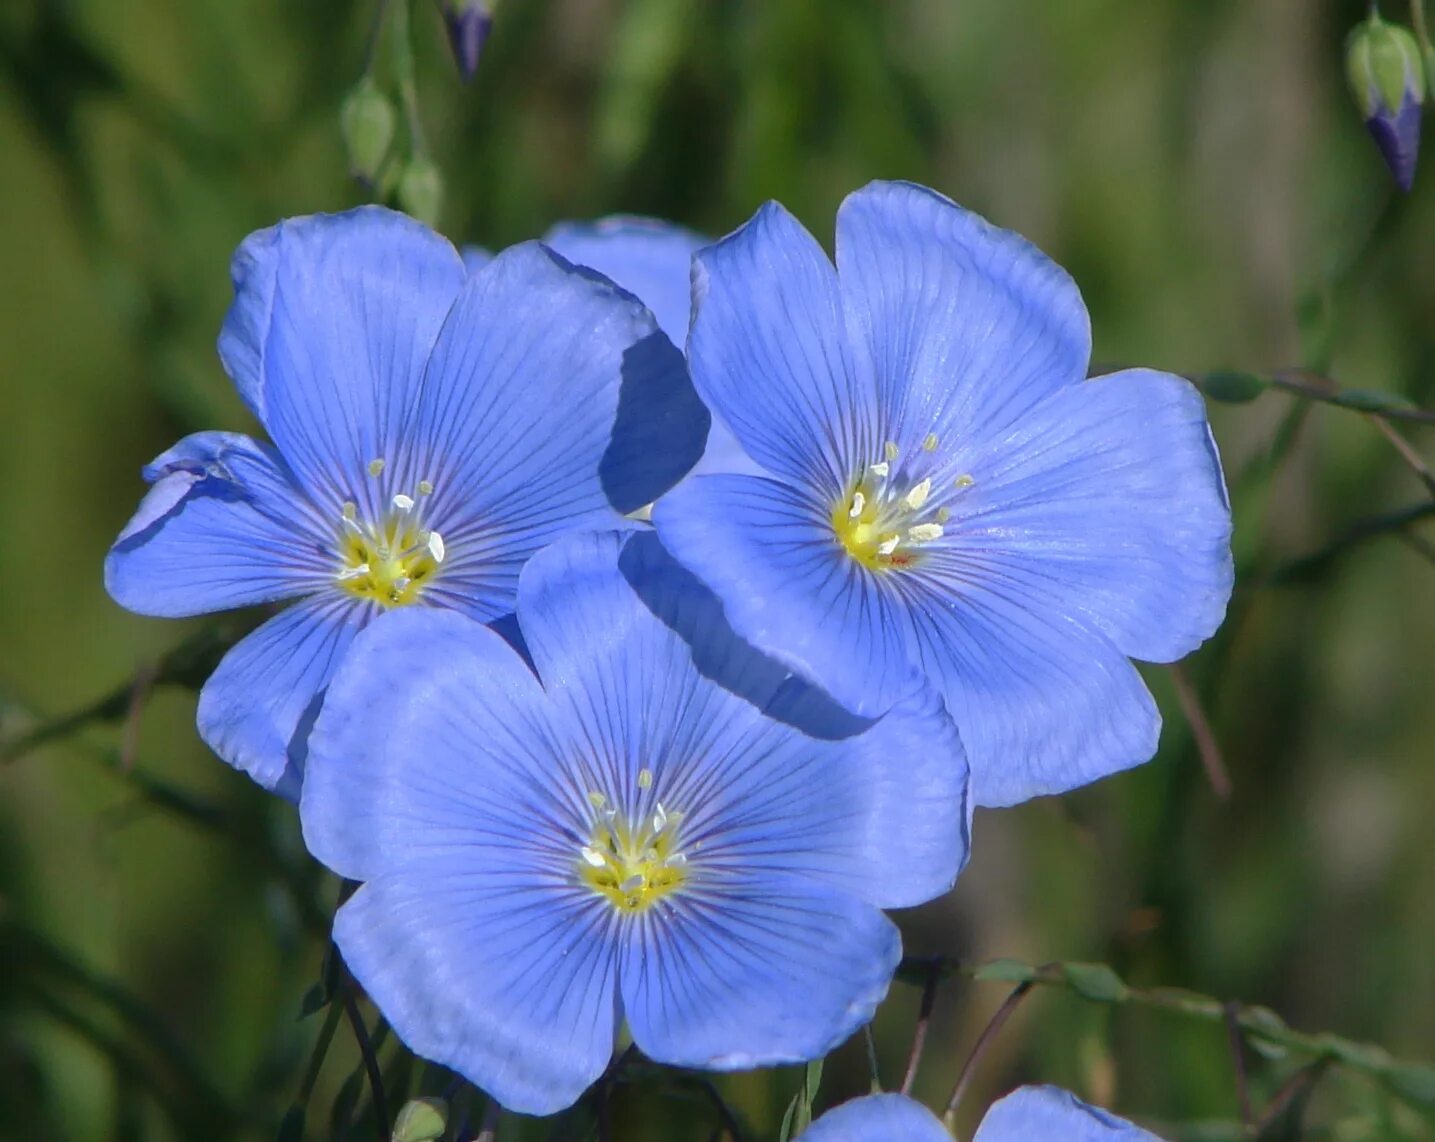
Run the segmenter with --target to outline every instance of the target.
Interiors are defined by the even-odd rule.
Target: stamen
[[[406,576],[400,576],[392,579],[392,591],[396,594],[402,593],[412,582],[411,578]]]
[[[607,802],[606,797],[600,791],[594,790],[587,793],[587,799],[594,808],[599,810],[603,809]]]
[[[441,535],[435,531],[429,531],[425,546],[435,563],[442,563],[445,557],[445,546]]]
[[[668,816],[660,802],[656,804],[656,809],[653,820],[653,825],[655,832],[661,833],[668,823]]]
[[[875,476],[882,478],[886,478],[889,474],[890,470],[890,466],[888,462],[884,461],[883,462],[875,463],[869,466],[868,471]]]
[[[940,524],[932,523],[913,525],[907,532],[907,537],[911,542],[918,543],[929,542],[941,537],[944,533],[944,529]]]
[[[645,790],[651,787],[653,782],[653,774],[650,769],[644,768],[640,770],[637,779],[637,783],[640,788]]]
[[[338,577],[340,581],[347,581],[359,578],[370,574],[371,569],[368,563],[364,562],[341,572]]]
[[[922,445],[924,451],[929,453],[935,451],[938,445],[938,436],[934,433],[929,433],[925,438]]]
[[[899,448],[896,442],[888,440],[884,445],[884,452],[885,456],[888,461],[893,461],[897,459],[899,454]]]
[[[931,479],[927,478],[910,489],[903,501],[911,510],[918,510],[924,505],[929,496],[931,488]]]
[[[381,475],[387,462],[382,458],[375,458],[369,462],[367,469],[370,476],[377,477]]]
[[[900,535],[894,534],[878,545],[878,553],[883,556],[890,556],[896,549],[900,542]]]
[[[392,497],[392,505],[399,511],[406,514],[412,510],[415,505],[415,501],[409,496],[399,492]]]
[[[582,857],[586,863],[595,868],[604,868],[607,862],[604,857],[594,849],[588,846],[583,846],[580,851]]]
[[[954,482],[955,487],[962,489],[972,486],[974,481],[972,476],[964,474],[956,478]]]
[[[352,523],[356,521],[357,517],[357,505],[352,501],[346,501],[342,507],[342,518],[347,522]]]
[[[854,493],[851,507],[849,511],[849,518],[854,519],[859,518],[865,508],[866,498],[860,490]]]
[[[937,521],[944,524],[950,520],[952,514],[949,508],[945,507],[940,507],[937,513]]]
[[[428,480],[421,480],[418,485],[418,491],[420,495],[427,496],[432,494],[434,490],[434,486],[432,482]]]

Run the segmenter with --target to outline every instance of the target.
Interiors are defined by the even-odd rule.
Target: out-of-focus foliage
[[[363,73],[375,4],[13,0],[0,7],[0,520],[0,727],[6,740],[139,678],[141,702],[118,693],[107,721],[0,764],[0,1139],[269,1139],[308,1085],[308,1138],[353,1113],[355,1138],[376,1136],[352,1035],[338,1004],[298,1021],[324,958],[323,927],[338,890],[303,855],[292,812],[207,755],[193,732],[193,693],[182,685],[143,686],[163,652],[202,628],[126,615],[101,590],[101,556],[141,493],[137,469],[186,430],[249,427],[212,350],[228,296],[227,259],[243,235],[284,215],[343,208],[368,197],[348,176],[339,109]],[[442,173],[441,230],[495,248],[570,218],[649,212],[718,235],[776,197],[823,235],[843,194],[873,177],[918,179],[1028,236],[1074,272],[1093,311],[1097,360],[1190,371],[1295,369],[1435,407],[1435,188],[1420,176],[1409,198],[1396,194],[1344,86],[1341,44],[1367,6],[1302,0],[695,0],[504,0],[472,84],[459,82],[437,5],[414,6],[417,100],[428,156]],[[1226,629],[1184,667],[1225,758],[1232,795],[1214,795],[1169,672],[1148,671],[1168,718],[1157,761],[1077,795],[977,817],[974,861],[953,896],[903,918],[911,953],[1108,962],[1132,985],[1173,984],[1268,1005],[1294,1027],[1379,1042],[1400,1057],[1429,1058],[1435,1039],[1435,845],[1427,821],[1435,796],[1435,572],[1429,489],[1364,413],[1236,385],[1245,403],[1212,404],[1237,516],[1238,593]],[[992,1095],[1021,1081],[1051,1081],[1184,1137],[1228,1137],[1240,1110],[1224,1030],[1218,1025],[1045,989],[1027,999],[984,1058],[958,1116],[968,1133]],[[1313,1139],[1435,1138],[1435,1129],[1365,1076],[1335,1065],[1304,1112]],[[716,1122],[706,1088],[638,1070],[612,1093],[612,1132],[624,1142],[703,1140]],[[956,978],[942,989],[916,1094],[939,1108],[972,1042],[1008,987]],[[737,1114],[773,1135],[804,1076],[800,1070],[716,1080]],[[882,1080],[899,1083],[920,989],[898,983],[875,1028]],[[870,1085],[860,1040],[827,1062],[818,1108]],[[1295,1061],[1247,1054],[1258,1106],[1289,1076]],[[1399,424],[1414,451],[1431,454],[1431,428]],[[477,1130],[483,1108],[458,1099],[451,1120]],[[548,1137],[547,1127],[505,1122],[501,1139]],[[333,1035],[325,1065],[305,1077],[314,1040]],[[393,1073],[406,1066],[380,1029],[378,1054]],[[440,1095],[447,1079],[419,1072],[410,1088]]]

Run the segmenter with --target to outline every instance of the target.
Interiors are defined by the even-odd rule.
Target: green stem
[[[415,67],[412,36],[411,0],[398,0],[393,5],[393,68],[405,115],[412,158],[426,157],[427,149],[419,109],[415,77]]]
[[[1431,69],[1435,64],[1435,44],[1432,44],[1427,24],[1425,9],[1425,0],[1410,0],[1410,10],[1412,26],[1425,58],[1427,69],[1426,82],[1431,94],[1435,98],[1435,74],[1431,74]]]

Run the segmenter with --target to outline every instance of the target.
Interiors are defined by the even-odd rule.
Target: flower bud
[[[1418,153],[1425,79],[1421,50],[1414,36],[1402,26],[1386,23],[1374,12],[1354,30],[1347,41],[1347,75],[1368,129],[1401,190],[1409,191],[1413,182]]]
[[[350,92],[341,106],[340,125],[351,174],[366,183],[373,184],[389,152],[395,134],[396,116],[390,101],[378,88],[371,76],[366,75]]]
[[[441,210],[444,190],[441,172],[431,160],[422,156],[415,156],[405,167],[397,188],[397,196],[400,207],[410,215],[430,226],[436,225]]]
[[[435,1142],[442,1137],[447,1128],[448,1106],[444,1100],[436,1097],[420,1097],[405,1104],[396,1118],[391,1136],[391,1142]]]
[[[492,18],[489,3],[484,0],[441,0],[451,48],[464,82],[471,80],[476,71],[482,49],[491,30]]]

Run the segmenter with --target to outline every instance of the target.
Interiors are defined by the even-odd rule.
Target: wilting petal
[[[261,785],[297,801],[309,736],[326,688],[341,658],[371,613],[367,605],[345,599],[333,593],[304,600],[266,622],[229,651],[201,690],[197,716],[200,735],[223,760],[248,774]]]
[[[271,450],[238,433],[206,432],[187,437],[146,467],[145,476],[154,485],[108,554],[105,565],[106,589],[122,606],[142,614],[178,618],[309,593],[334,581],[335,556],[324,548],[322,526],[282,461]]]

